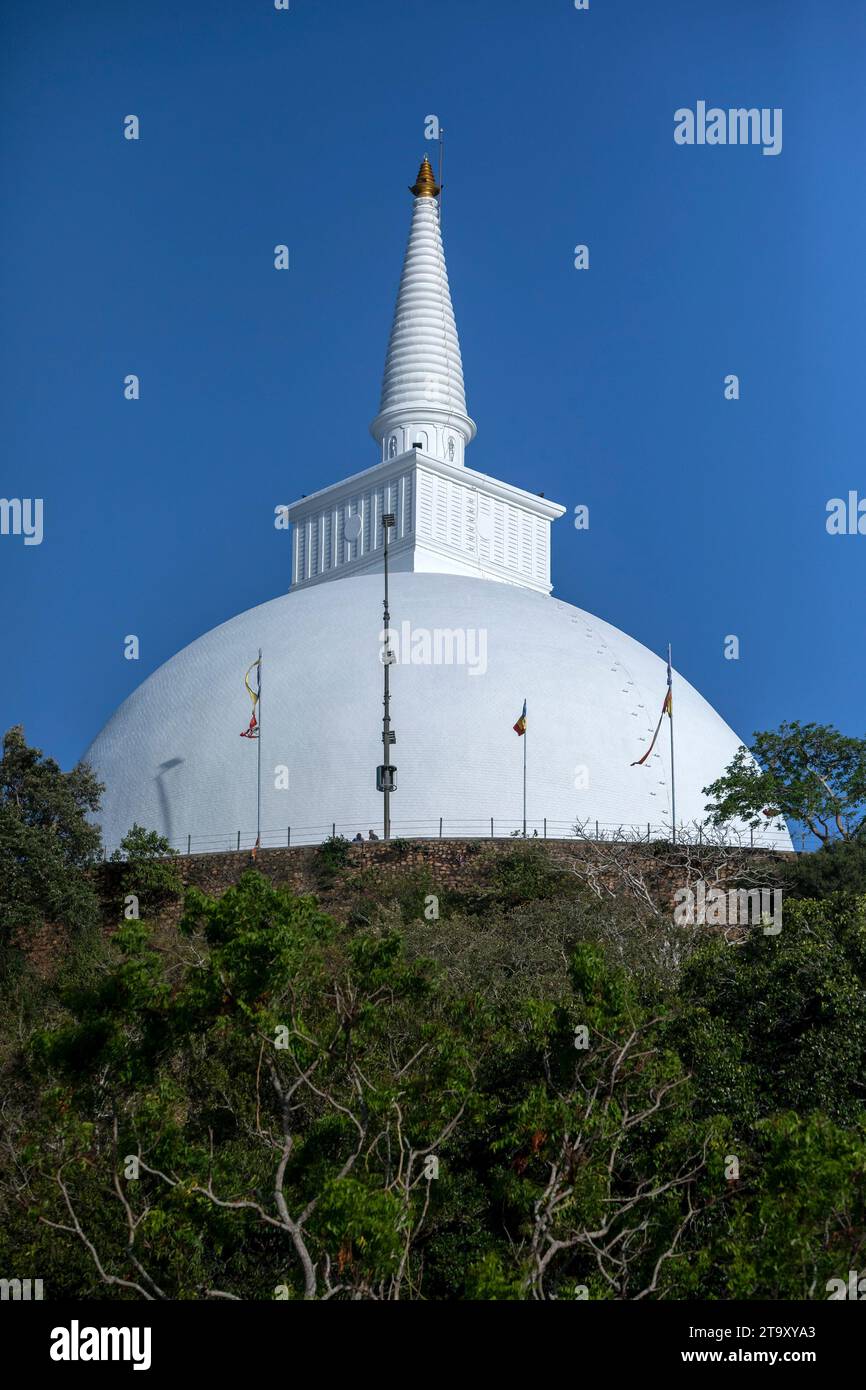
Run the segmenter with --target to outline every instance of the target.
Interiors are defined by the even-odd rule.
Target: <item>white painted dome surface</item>
[[[391,581],[392,631],[408,621],[417,647],[438,628],[464,632],[471,664],[399,662],[390,669],[398,788],[392,799],[392,835],[438,835],[441,816],[444,835],[490,834],[505,835],[522,825],[523,744],[512,728],[528,700],[528,831],[568,837],[576,819],[605,827],[670,827],[668,721],[664,721],[655,752],[643,767],[629,766],[648,746],[666,690],[666,663],[623,632],[569,604],[508,584],[418,572],[394,574]],[[180,849],[227,849],[255,842],[257,744],[239,736],[250,720],[243,675],[262,647],[262,845],[301,843],[324,839],[334,822],[343,835],[381,831],[382,795],[375,790],[375,768],[382,760],[381,574],[370,574],[296,591],[241,614],[193,642],[150,676],[119,708],[85,754],[105,787],[102,818],[105,843],[112,847],[136,821],[167,836]],[[678,823],[704,818],[703,788],[722,772],[742,742],[694,688],[675,673],[674,694]],[[790,848],[788,832],[764,833],[760,842]],[[288,790],[275,786],[281,765],[288,768]],[[446,642],[440,656],[453,655],[457,647]]]

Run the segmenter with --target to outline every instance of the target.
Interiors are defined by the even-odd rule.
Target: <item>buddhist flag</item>
[[[248,728],[241,732],[240,736],[256,740],[259,736],[257,716],[261,683],[261,661],[259,657],[249,668],[245,676],[245,685],[252,703],[252,712]],[[250,676],[253,670],[257,670],[257,688],[253,689],[250,683]]]
[[[672,718],[672,673],[670,659],[668,659],[667,668],[667,689],[658,722],[649,747],[641,758],[631,763],[631,766],[640,766],[648,759],[654,748],[665,714]]]
[[[524,699],[522,713],[513,727],[514,731],[520,736],[525,735],[527,724],[527,703]]]

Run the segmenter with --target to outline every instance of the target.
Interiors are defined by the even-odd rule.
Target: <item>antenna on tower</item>
[[[438,181],[440,188],[438,203],[438,214],[441,229],[442,219],[442,199],[444,156],[444,127],[440,125],[439,130],[439,156]]]

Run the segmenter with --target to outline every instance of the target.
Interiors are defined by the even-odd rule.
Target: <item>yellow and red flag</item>
[[[240,736],[256,740],[259,736],[257,716],[261,685],[261,661],[258,657],[255,662],[251,664],[245,676],[245,685],[252,702],[252,712],[248,728],[241,732]],[[250,674],[257,669],[257,688],[253,689],[250,683]]]
[[[525,735],[527,724],[527,703],[525,699],[524,702],[522,712],[518,720],[513,727],[514,731],[520,736]]]
[[[641,758],[631,763],[631,766],[638,766],[643,764],[650,756],[656,743],[665,713],[672,718],[672,671],[669,659],[667,665],[667,689],[658,722],[650,744]]]

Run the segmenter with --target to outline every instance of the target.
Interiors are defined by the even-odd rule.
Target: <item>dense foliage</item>
[[[178,921],[178,869],[160,839],[136,826],[106,874],[114,895],[104,930],[95,930],[87,865],[95,851],[82,821],[95,792],[83,769],[72,784],[13,740],[7,778],[40,862],[78,886],[67,912],[68,948],[46,973],[19,951],[5,950],[0,1043],[4,1120],[0,1145],[0,1265],[10,1274],[43,1278],[48,1296],[85,1298],[722,1299],[827,1298],[827,1281],[862,1267],[866,1237],[866,904],[848,858],[822,849],[802,898],[787,892],[781,933],[683,931],[630,858],[605,845],[595,866],[551,859],[541,844],[478,852],[473,892],[445,891],[395,844],[389,880],[355,869],[347,846],[328,846],[313,870],[334,895],[332,912],[249,871],[218,899],[189,889]],[[57,916],[51,882],[39,892],[28,864],[14,880],[33,925]],[[686,850],[667,867],[691,877],[696,867]],[[48,855],[61,813],[67,818],[62,851]],[[132,893],[142,916],[125,910]]]
[[[134,824],[110,857],[112,862],[124,865],[120,883],[125,895],[126,908],[125,915],[138,917],[141,912],[154,912],[182,895],[183,884],[176,867],[177,855],[165,837]]]
[[[0,762],[0,950],[13,941],[17,933],[45,922],[60,924],[72,930],[96,922],[97,902],[93,884],[86,871],[101,852],[101,831],[86,816],[97,810],[102,789],[87,766],[79,766],[65,774],[54,761],[26,744],[22,727],[15,726],[5,734]]]

